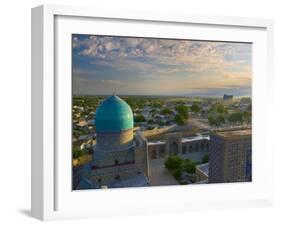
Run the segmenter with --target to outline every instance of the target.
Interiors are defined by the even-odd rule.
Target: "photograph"
[[[123,188],[180,185],[185,186],[217,183],[252,182],[252,47],[253,42],[233,42],[221,40],[203,40],[144,37],[113,36],[89,34],[72,34],[71,40],[72,62],[72,119],[71,123],[72,131],[72,190]]]

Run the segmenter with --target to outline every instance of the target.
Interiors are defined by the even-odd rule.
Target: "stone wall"
[[[101,133],[97,133],[96,142],[96,150],[104,152],[108,152],[121,150],[130,146],[133,144],[133,135],[134,137],[133,129],[129,129],[124,131],[107,133],[105,132]]]

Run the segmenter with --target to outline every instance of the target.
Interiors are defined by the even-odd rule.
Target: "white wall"
[[[1,11],[0,15],[1,31],[0,39],[1,49],[0,60],[1,64],[0,76],[2,80],[0,90],[1,103],[0,118],[1,122],[0,139],[2,143],[0,149],[2,153],[1,157],[0,198],[0,216],[1,225],[32,225],[42,223],[29,217],[30,197],[30,8],[43,3],[53,3],[47,0],[43,1],[27,0],[9,0],[1,2]],[[272,141],[276,151],[275,161],[276,199],[276,205],[271,208],[241,209],[237,210],[196,211],[184,214],[158,215],[89,220],[65,222],[54,222],[50,224],[75,225],[96,225],[100,224],[111,225],[153,225],[182,225],[227,225],[280,225],[281,202],[280,195],[281,166],[280,149],[277,145],[278,135],[277,125],[281,126],[280,119],[275,119],[281,115],[280,107],[281,101],[281,88],[280,69],[281,57],[280,53],[281,27],[281,17],[279,1],[267,0],[255,1],[235,0],[231,1],[221,0],[204,1],[200,0],[193,1],[183,0],[156,1],[148,0],[134,1],[126,0],[104,0],[100,1],[90,0],[55,0],[55,4],[87,5],[92,7],[143,10],[180,12],[196,14],[224,15],[271,18],[275,19],[275,72],[276,78],[275,101],[276,105],[272,110],[272,117],[270,123],[273,137]],[[268,176],[273,176],[271,171]]]

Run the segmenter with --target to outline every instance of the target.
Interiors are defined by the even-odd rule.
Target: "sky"
[[[128,37],[99,36],[91,35],[72,35],[72,66],[73,94],[78,95],[109,95],[113,93],[120,95],[140,95],[205,96],[209,97],[214,96],[218,97],[224,94],[232,94],[235,96],[251,96],[251,81],[252,73],[251,69],[252,53],[252,43],[215,42],[194,40],[179,40],[150,38]]]

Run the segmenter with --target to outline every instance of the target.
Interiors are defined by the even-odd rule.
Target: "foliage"
[[[145,121],[145,117],[142,115],[140,114],[136,116],[135,115],[134,120],[136,122],[144,122]]]
[[[176,108],[176,110],[181,117],[186,120],[187,118],[188,120],[188,107],[184,105],[180,104],[182,105],[178,105]]]
[[[192,112],[197,113],[201,110],[199,104],[200,103],[194,102],[193,103],[191,107],[191,110]]]
[[[167,115],[168,115],[172,114],[172,110],[168,108],[164,108],[162,111],[162,114]]]
[[[252,122],[251,121],[251,112],[250,111],[247,111],[243,112],[243,119],[248,123]]]
[[[183,115],[177,114],[175,117],[175,122],[179,125],[184,125],[185,121],[183,117],[181,116]]]
[[[79,149],[81,148],[74,146],[73,149],[72,153],[73,159],[76,159],[82,156],[83,156],[83,151]]]
[[[82,135],[85,135],[85,132],[81,131],[83,130],[73,129],[73,135],[76,137],[78,137]]]
[[[213,116],[215,115],[211,115],[208,117],[208,121],[211,126],[219,126],[224,123],[225,123],[225,119],[223,115],[217,115]]]
[[[179,184],[182,185],[187,185],[189,183],[185,181],[179,181]]]
[[[174,170],[172,173],[176,180],[181,180],[182,171],[179,167],[178,169]]]
[[[242,123],[243,121],[243,114],[240,112],[235,112],[237,113],[232,113],[228,118],[229,121],[233,123]]]
[[[177,180],[180,180],[182,175],[183,171],[187,171],[186,172],[194,175],[195,171],[196,164],[188,159],[184,159],[178,156],[170,156],[165,162],[165,166],[173,175]]]
[[[217,118],[213,116],[209,116],[208,119],[209,124],[212,126],[219,126],[220,124],[220,123],[217,119]]]
[[[228,108],[222,104],[217,103],[213,105],[212,105],[209,110],[209,112],[216,113],[218,113],[220,115],[224,115],[228,113]]]
[[[152,119],[151,119],[149,120],[148,121],[149,124],[154,124],[156,122]]]
[[[217,114],[218,113],[221,115],[225,114],[226,112],[227,114],[227,109],[224,105],[220,104],[219,103],[216,107]]]
[[[178,169],[181,168],[184,161],[185,160],[178,156],[170,156],[170,158],[169,156],[165,162],[165,166],[169,171],[173,171]]]
[[[195,171],[196,164],[191,161],[185,161],[183,165],[183,169],[187,172],[192,174],[196,172]]]

